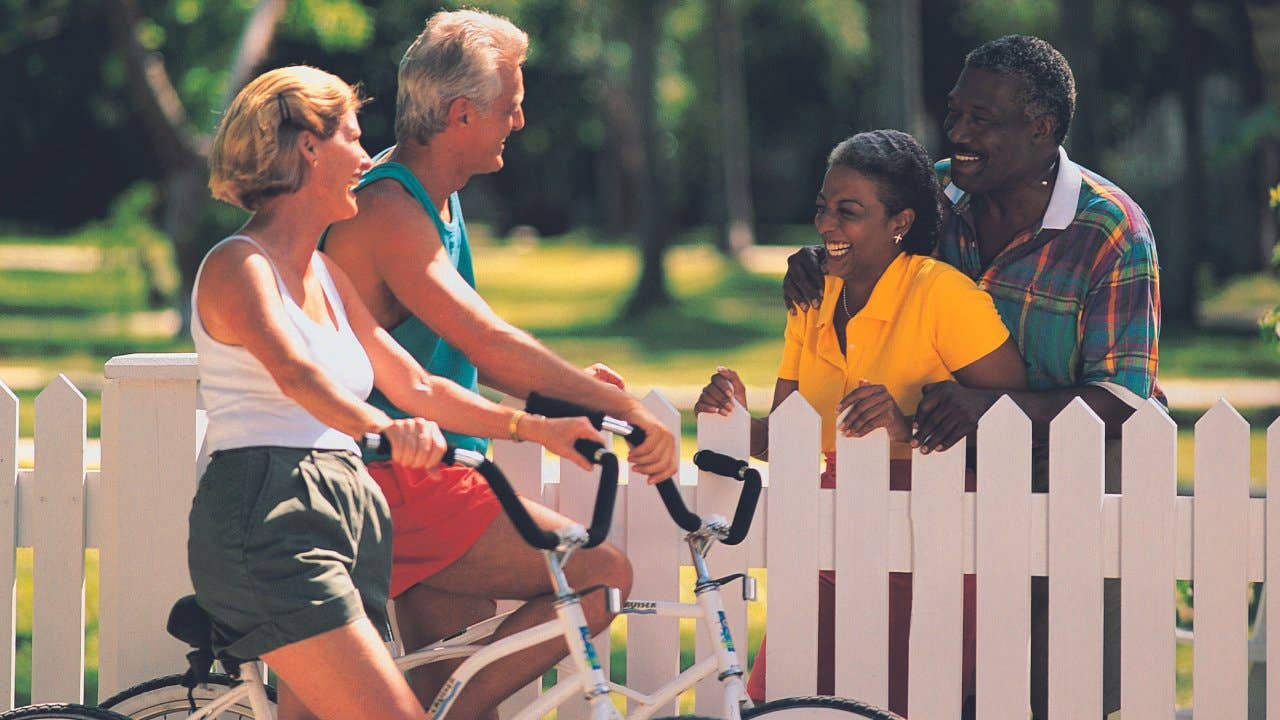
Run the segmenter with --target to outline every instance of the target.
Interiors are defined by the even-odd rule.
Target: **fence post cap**
[[[104,377],[109,380],[126,379],[169,380],[195,380],[199,379],[198,357],[196,353],[136,353],[112,357],[104,366]]]

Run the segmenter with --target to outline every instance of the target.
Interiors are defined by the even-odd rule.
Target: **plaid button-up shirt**
[[[1059,168],[1052,196],[1040,226],[1023,230],[986,268],[982,264],[968,195],[950,182],[950,159],[935,165],[945,193],[937,256],[961,270],[992,295],[998,311],[1027,361],[1030,390],[1048,390],[1088,384],[1101,386],[1135,408],[1148,397],[1164,398],[1156,383],[1160,312],[1158,263],[1153,237],[1145,214],[1129,196],[1111,182],[1071,161],[1060,147]]]

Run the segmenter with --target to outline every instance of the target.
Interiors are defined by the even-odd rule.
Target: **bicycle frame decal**
[[[593,670],[601,670],[602,666],[600,664],[594,647],[590,640],[588,627],[584,626],[580,626],[579,628],[584,648],[584,652],[590,666]]]
[[[730,652],[736,652],[734,646],[729,629],[726,615],[724,611],[718,611],[718,616],[721,633],[721,642],[725,649]]]
[[[657,614],[657,603],[654,601],[626,601],[624,608],[624,612],[631,614]]]
[[[454,678],[450,678],[438,694],[432,703],[429,711],[433,720],[437,720],[443,717],[462,686],[462,683]]]

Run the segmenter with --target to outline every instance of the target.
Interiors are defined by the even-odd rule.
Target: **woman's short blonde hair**
[[[308,131],[321,138],[333,137],[345,115],[365,104],[359,90],[332,74],[310,66],[288,66],[266,72],[247,84],[235,97],[220,120],[211,148],[209,189],[215,198],[249,211],[257,211],[268,199],[299,190],[306,178],[307,165],[301,154],[295,151],[300,133]]]
[[[447,126],[449,107],[455,99],[466,97],[484,113],[502,90],[498,69],[503,64],[520,65],[526,58],[529,36],[505,18],[478,9],[435,13],[428,21],[424,29],[407,50],[399,66],[395,135],[398,143],[413,142],[423,145]]]

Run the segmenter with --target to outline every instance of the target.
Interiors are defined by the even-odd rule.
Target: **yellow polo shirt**
[[[924,385],[953,378],[952,373],[993,352],[1010,336],[995,309],[992,297],[954,267],[928,256],[900,254],[883,273],[865,306],[847,323],[847,355],[841,353],[833,321],[836,308],[840,303],[843,279],[827,275],[821,307],[790,315],[786,326],[784,355],[778,373],[779,378],[798,381],[800,393],[822,417],[823,451],[835,451],[836,404],[863,379],[886,387],[906,416],[914,415]],[[910,445],[894,443],[890,454],[895,459],[910,458]]]

